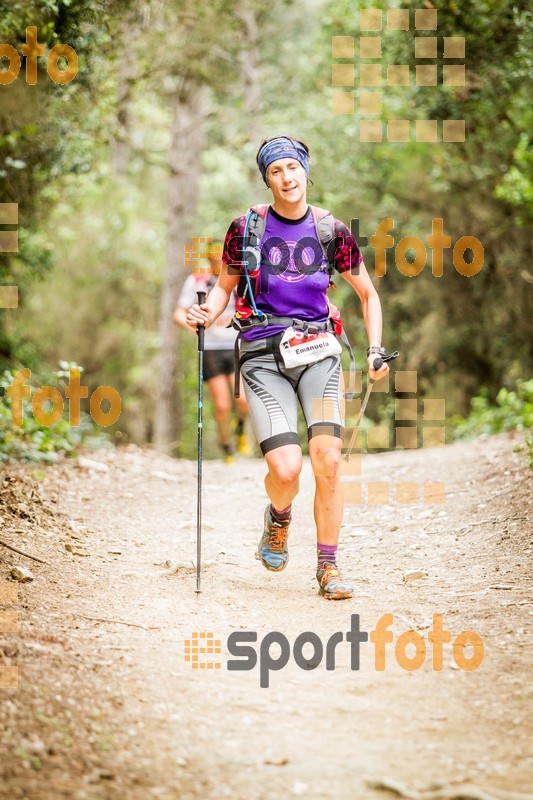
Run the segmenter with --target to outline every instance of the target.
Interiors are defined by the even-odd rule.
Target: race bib
[[[286,368],[290,368],[317,362],[331,356],[340,354],[342,349],[341,345],[332,333],[325,331],[321,331],[317,333],[306,334],[302,331],[298,331],[289,326],[285,331],[280,343],[280,351]]]

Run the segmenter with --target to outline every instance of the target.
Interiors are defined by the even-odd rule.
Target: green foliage
[[[525,442],[528,449],[528,460],[529,468],[533,471],[533,434],[527,434]]]
[[[516,220],[519,225],[526,224],[528,218],[533,218],[533,151],[527,134],[523,132],[518,143],[513,156],[514,163],[503,177],[502,182],[495,188],[495,197],[504,201],[523,212],[523,217]]]
[[[223,236],[232,217],[254,203],[271,199],[258,174],[249,178],[259,137],[285,131],[305,140],[312,148],[310,201],[331,209],[341,220],[359,219],[361,233],[370,237],[381,218],[393,217],[395,243],[410,233],[427,242],[433,217],[442,217],[447,236],[476,236],[485,248],[485,265],[478,275],[467,279],[455,271],[450,250],[445,251],[444,277],[434,278],[429,261],[421,275],[411,279],[398,272],[390,252],[387,274],[373,279],[384,307],[384,344],[402,352],[396,368],[418,372],[419,397],[444,397],[462,432],[512,428],[526,402],[517,386],[494,405],[487,399],[530,372],[533,361],[530,225],[533,214],[532,110],[527,83],[533,49],[531,11],[526,0],[439,3],[439,36],[465,36],[467,86],[384,88],[384,124],[388,118],[466,119],[467,137],[465,143],[359,143],[359,115],[336,115],[331,110],[331,35],[358,36],[359,8],[400,6],[396,1],[309,0],[305,7],[289,0],[199,3],[188,0],[146,3],[105,0],[0,0],[0,40],[20,48],[28,25],[37,24],[40,40],[49,48],[61,41],[77,49],[80,73],[68,87],[49,81],[44,59],[39,59],[38,85],[28,86],[23,77],[0,90],[0,202],[19,203],[19,254],[0,254],[0,282],[19,285],[20,308],[0,311],[0,371],[16,364],[30,368],[42,383],[55,382],[44,366],[74,359],[85,365],[84,377],[91,390],[104,383],[115,387],[123,399],[120,429],[135,442],[151,441],[157,382],[159,296],[169,213],[167,194],[170,131],[184,75],[210,88],[205,152],[196,172],[200,180],[199,209],[192,223],[195,235]],[[179,380],[183,413],[181,453],[196,456],[196,352],[193,338],[182,335],[177,346],[184,349]],[[239,57],[248,52],[239,15],[249,10],[258,20],[257,70],[263,96],[252,116],[247,108]],[[331,299],[340,308],[360,366],[367,342],[359,303],[351,288],[340,279]],[[41,444],[4,424],[9,405],[1,399],[2,437],[22,453],[31,440],[37,453],[52,454],[47,437],[61,434],[69,446],[77,447],[76,432],[58,425],[40,432]],[[382,28],[384,63],[414,63],[414,33],[389,32]],[[394,424],[392,399],[372,398],[364,423]],[[218,455],[211,403],[206,392],[204,441],[207,455]],[[127,174],[116,176],[113,163],[113,145],[124,134]],[[482,386],[487,386],[466,422],[470,401]],[[365,247],[363,255],[372,276],[374,250]],[[412,20],[421,0],[408,0]],[[359,88],[354,88],[356,112]]]
[[[351,115],[332,115],[323,107],[323,126],[316,125],[319,171],[312,174],[319,203],[331,208],[343,219],[359,218],[361,232],[370,237],[381,218],[393,217],[395,244],[405,235],[415,235],[424,242],[432,231],[432,218],[442,218],[453,245],[461,236],[475,236],[484,246],[484,267],[472,278],[463,277],[453,268],[451,247],[444,254],[444,276],[438,279],[431,274],[431,253],[427,247],[427,264],[422,274],[412,278],[400,274],[389,252],[387,274],[375,279],[384,310],[384,343],[401,351],[401,369],[417,369],[420,397],[445,396],[450,413],[467,414],[470,400],[484,384],[494,396],[498,388],[532,372],[533,344],[529,325],[533,315],[530,234],[531,209],[532,155],[529,132],[533,121],[527,77],[531,70],[531,5],[523,1],[438,4],[438,37],[451,36],[466,38],[466,87],[415,87],[414,82],[414,10],[421,7],[419,0],[400,4],[411,9],[411,32],[382,31],[384,77],[388,63],[410,64],[412,86],[399,89],[383,86],[383,127],[388,119],[466,119],[465,143],[358,143],[358,128]],[[319,46],[330,64],[332,35],[358,35],[358,9],[348,0],[336,0],[326,5]],[[362,250],[369,272],[373,272],[373,249]],[[385,8],[391,3],[364,2],[357,5]],[[354,91],[357,111],[360,89]]]
[[[98,176],[92,174],[61,181],[61,192],[56,184],[51,184],[43,194],[53,209],[49,217],[48,228],[55,233],[46,279],[38,282],[28,272],[24,277],[25,294],[23,307],[11,312],[9,330],[14,343],[16,360],[23,365],[40,371],[43,365],[74,358],[85,366],[84,379],[91,392],[101,384],[113,386],[122,398],[122,415],[117,426],[132,440],[142,442],[148,440],[157,387],[157,326],[158,292],[164,240],[164,221],[157,213],[163,199],[148,205],[143,178],[139,178],[139,189],[126,192],[116,185],[106,165],[101,165]],[[31,352],[30,342],[36,343],[37,352]]]
[[[0,119],[0,202],[17,203],[19,214],[19,255],[0,254],[0,283],[19,285],[20,306],[24,303],[25,289],[34,277],[44,277],[51,264],[51,236],[46,227],[50,208],[42,194],[53,180],[69,174],[88,171],[99,153],[95,144],[106,128],[102,110],[106,106],[97,102],[102,65],[113,41],[113,30],[131,4],[129,0],[18,0],[0,1],[0,42],[11,44],[20,54],[28,26],[37,26],[39,43],[45,46],[45,56],[50,48],[60,42],[72,46],[78,55],[79,67],[75,80],[66,85],[57,85],[47,76],[46,57],[37,58],[37,85],[27,85],[24,61],[18,77],[12,84],[1,86]],[[8,367],[29,349],[26,336],[19,336],[10,323],[17,312],[0,311],[0,369]]]
[[[67,411],[57,423],[49,426],[40,424],[33,415],[31,405],[31,398],[23,400],[23,416],[22,425],[18,426],[13,425],[12,402],[6,395],[6,391],[12,384],[17,368],[0,373],[0,462],[8,463],[15,461],[50,463],[56,461],[60,455],[75,455],[78,448],[82,446],[93,448],[110,446],[109,436],[97,428],[88,414],[82,411],[80,415],[80,425],[75,427],[70,424]],[[57,371],[39,379],[34,374],[30,387],[32,395],[42,385],[53,385],[60,391],[68,384],[70,369],[83,370],[79,365],[61,361]],[[46,383],[41,384],[41,379]]]
[[[491,401],[488,391],[483,389],[480,394],[472,399],[470,413],[466,419],[456,418],[451,421],[454,426],[454,431],[456,438],[466,438],[483,434],[492,434],[515,430],[527,430],[533,427],[533,379],[517,383],[516,389],[501,388],[496,397],[495,402]]]

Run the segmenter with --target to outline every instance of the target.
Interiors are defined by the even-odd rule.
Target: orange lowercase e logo
[[[191,639],[185,640],[184,649],[184,660],[190,662],[193,669],[221,669],[221,662],[212,660],[206,661],[200,660],[199,656],[221,654],[221,641],[218,639],[214,640],[214,634],[210,632],[193,632]]]

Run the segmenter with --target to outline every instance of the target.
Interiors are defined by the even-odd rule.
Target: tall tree
[[[184,257],[185,247],[191,244],[198,194],[199,167],[205,142],[205,124],[207,87],[198,85],[195,80],[185,77],[173,102],[175,113],[171,132],[170,169],[168,192],[166,260],[164,279],[161,292],[160,321],[160,360],[159,387],[154,428],[156,445],[163,450],[172,450],[176,448],[181,412],[178,402],[179,396],[177,388],[178,362],[178,333],[173,314],[185,274]]]
[[[131,126],[132,96],[138,76],[138,58],[137,45],[142,33],[141,11],[136,4],[121,23],[117,34],[118,46],[117,51],[121,54],[116,66],[118,73],[115,118],[115,129],[110,141],[110,150],[111,162],[116,176],[121,184],[125,184],[131,156]]]
[[[240,59],[242,80],[244,121],[247,139],[256,147],[261,135],[262,125],[261,112],[260,57],[258,24],[256,6],[251,0],[244,0],[239,9],[238,16],[242,26],[242,42],[240,50]],[[256,166],[250,158],[248,169],[248,179],[252,186],[256,175]]]
[[[28,26],[36,26],[38,33],[38,43],[47,50],[60,43],[70,45],[78,55],[78,71],[73,81],[61,86],[48,77],[45,57],[37,57],[37,84],[28,85],[23,61],[18,78],[9,84],[0,86],[0,202],[18,204],[19,253],[15,256],[0,255],[0,282],[19,284],[19,306],[24,304],[25,292],[30,276],[44,274],[51,261],[49,248],[43,248],[33,238],[39,227],[45,224],[49,207],[40,201],[42,191],[50,182],[62,175],[88,169],[95,147],[89,124],[85,126],[85,135],[81,142],[77,125],[81,117],[91,118],[88,109],[95,100],[99,72],[92,69],[94,57],[109,54],[115,24],[119,24],[122,14],[128,11],[131,0],[93,0],[87,3],[73,3],[68,0],[12,0],[8,3],[0,1],[0,42],[13,46],[20,54]],[[12,312],[0,310],[0,368],[12,366],[19,346],[24,347],[26,343],[15,341],[10,324]]]
[[[177,380],[179,355],[177,351],[178,333],[173,317],[180,287],[186,275],[184,249],[195,233],[194,224],[203,151],[205,140],[204,130],[209,90],[235,81],[237,77],[232,60],[238,41],[238,29],[234,15],[234,3],[221,0],[212,4],[199,6],[191,0],[177,0],[162,10],[156,30],[160,38],[154,44],[161,60],[161,41],[163,45],[165,74],[161,78],[159,89],[174,111],[170,144],[166,259],[161,298],[160,335],[159,391],[155,409],[154,442],[159,449],[171,451],[176,448],[181,418]]]

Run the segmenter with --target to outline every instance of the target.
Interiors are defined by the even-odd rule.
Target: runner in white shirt
[[[232,401],[234,374],[234,345],[237,333],[230,325],[235,309],[235,297],[233,294],[225,311],[204,333],[204,379],[207,383],[214,402],[219,444],[224,453],[225,461],[229,463],[233,460],[233,450],[231,426]],[[208,294],[215,285],[222,265],[221,256],[222,242],[213,242],[210,247],[209,264],[209,271],[192,273],[186,280],[183,286],[174,315],[174,319],[178,325],[193,335],[197,335],[186,322],[186,310],[197,301],[197,291],[204,291]],[[244,428],[248,409],[244,395],[242,392],[240,398],[235,400],[237,419],[236,431],[238,452],[245,455],[249,454],[249,448]]]

